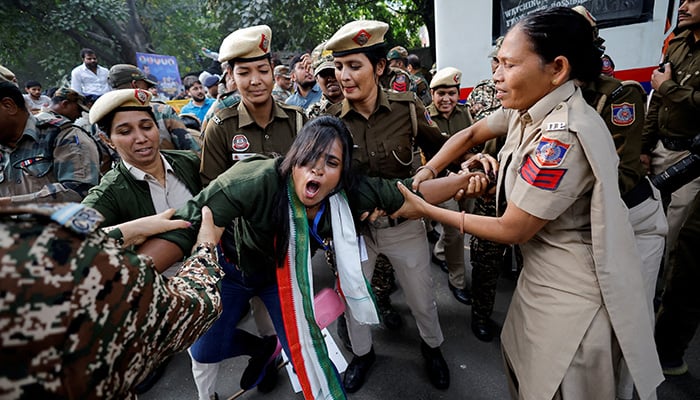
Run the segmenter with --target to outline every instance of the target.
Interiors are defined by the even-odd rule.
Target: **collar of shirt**
[[[155,181],[155,178],[151,175],[145,172],[123,160],[122,161],[129,172],[135,179],[142,181],[146,181],[148,180]],[[172,167],[160,152],[160,157],[164,165],[165,170],[166,174],[166,182],[167,180],[167,174],[174,174],[174,171]]]
[[[525,112],[521,113],[521,121],[523,122],[523,126],[533,122],[537,123],[542,120],[560,103],[564,101],[573,95],[576,89],[576,87],[572,79],[565,83],[548,94],[538,101]]]
[[[377,104],[372,114],[376,114],[380,108],[384,107],[389,111],[391,111],[391,106],[387,96],[381,86],[377,86],[378,90],[378,95]],[[359,114],[356,110],[350,103],[347,99],[344,99],[342,103],[342,110],[340,116],[341,119],[345,117],[351,110]]]
[[[243,101],[240,101],[237,107],[238,111],[238,120],[239,128],[256,123],[248,111]],[[289,117],[282,108],[277,105],[277,102],[273,101],[272,104],[272,120],[277,118],[281,118],[288,119]]]

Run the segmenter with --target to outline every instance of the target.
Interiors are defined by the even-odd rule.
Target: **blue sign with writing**
[[[158,93],[171,99],[183,90],[176,57],[172,56],[137,52],[137,65],[144,73],[148,79],[158,83]]]

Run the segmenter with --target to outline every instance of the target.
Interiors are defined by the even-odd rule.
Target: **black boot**
[[[494,321],[487,317],[479,316],[478,314],[472,313],[471,322],[471,329],[476,338],[482,341],[487,342],[491,342],[495,336],[499,334],[499,327]]]
[[[262,337],[257,351],[252,355],[248,362],[248,365],[241,376],[240,385],[243,390],[248,390],[257,385],[261,382],[265,375],[267,366],[275,360],[278,340],[276,335]]]
[[[363,385],[369,370],[375,361],[376,357],[373,348],[366,355],[360,356],[355,355],[348,366],[346,370],[343,382],[344,387],[347,393],[353,393],[359,390]]]
[[[431,348],[421,339],[421,352],[425,360],[425,366],[430,380],[434,387],[441,390],[449,389],[450,380],[449,369],[439,347],[435,348]]]

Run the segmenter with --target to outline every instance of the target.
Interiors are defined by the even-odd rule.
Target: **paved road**
[[[371,371],[365,386],[358,392],[347,397],[352,400],[407,399],[425,400],[450,399],[507,399],[508,394],[500,356],[499,341],[484,343],[474,338],[469,327],[470,309],[453,298],[447,286],[447,275],[433,265],[433,274],[441,324],[445,338],[442,350],[451,371],[451,387],[445,391],[438,391],[431,386],[424,372],[419,346],[419,337],[415,323],[404,301],[401,289],[392,295],[395,306],[402,313],[404,324],[400,331],[390,331],[382,327],[375,328],[373,332],[377,360]],[[186,353],[181,353],[173,359],[160,381],[148,392],[138,397],[142,400],[181,399],[196,400],[197,393],[190,371],[190,361]],[[686,357],[691,372],[685,376],[667,379],[659,388],[659,400],[700,400],[700,335],[696,335]],[[222,400],[235,394],[239,389],[240,374],[247,364],[246,356],[225,361],[220,370],[216,390]],[[286,374],[281,372],[276,390],[266,395],[253,390],[238,397],[246,400],[265,399],[269,400],[304,399],[301,394],[294,394]],[[493,317],[499,324],[503,322],[515,281],[503,277],[499,283],[496,308]],[[314,256],[315,284],[317,288],[331,286],[332,279],[322,255]],[[339,344],[334,323],[330,327],[331,333]],[[343,349],[347,360],[351,360],[351,354]]]

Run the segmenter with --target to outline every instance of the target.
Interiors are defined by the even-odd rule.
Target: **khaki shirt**
[[[632,81],[623,81],[610,77],[601,75],[598,79],[583,86],[582,90],[584,98],[602,117],[612,136],[620,161],[618,169],[618,175],[620,190],[623,195],[636,186],[646,173],[640,159],[646,102],[646,94],[639,83]]]
[[[685,31],[671,40],[666,55],[666,61],[672,64],[672,77],[653,92],[648,111],[644,129],[643,151],[648,155],[661,137],[676,139],[691,139],[698,134],[698,128],[700,124],[700,74],[700,42],[695,42],[691,31]]]
[[[605,307],[621,349],[641,398],[647,399],[663,379],[654,345],[653,330],[648,317],[649,300],[644,294],[641,265],[627,211],[620,197],[616,175],[617,159],[611,138],[602,120],[586,103],[572,82],[568,82],[543,98],[522,114],[513,110],[498,110],[487,118],[490,130],[509,133],[499,157],[505,174],[499,175],[498,184],[510,202],[530,214],[549,221],[532,239],[522,245],[524,265],[503,329],[502,345],[518,378],[520,399],[553,398],[590,324],[600,307]]]
[[[446,140],[421,103],[413,93],[390,93],[379,89],[377,105],[370,118],[366,119],[354,109],[347,99],[330,107],[327,113],[340,117],[352,134],[354,142],[353,159],[353,169],[359,173],[387,178],[406,178],[412,175],[414,156],[413,148],[414,142],[425,152],[428,158],[435,154]],[[415,139],[411,111],[412,103],[415,110]]]
[[[261,128],[250,115],[243,102],[239,101],[227,108],[217,111],[207,126],[204,137],[201,166],[200,171],[203,183],[207,184],[238,161],[256,154],[283,155],[288,151],[298,131],[304,123],[303,113],[299,108],[282,104],[277,102],[273,102],[272,119],[265,128]]]

